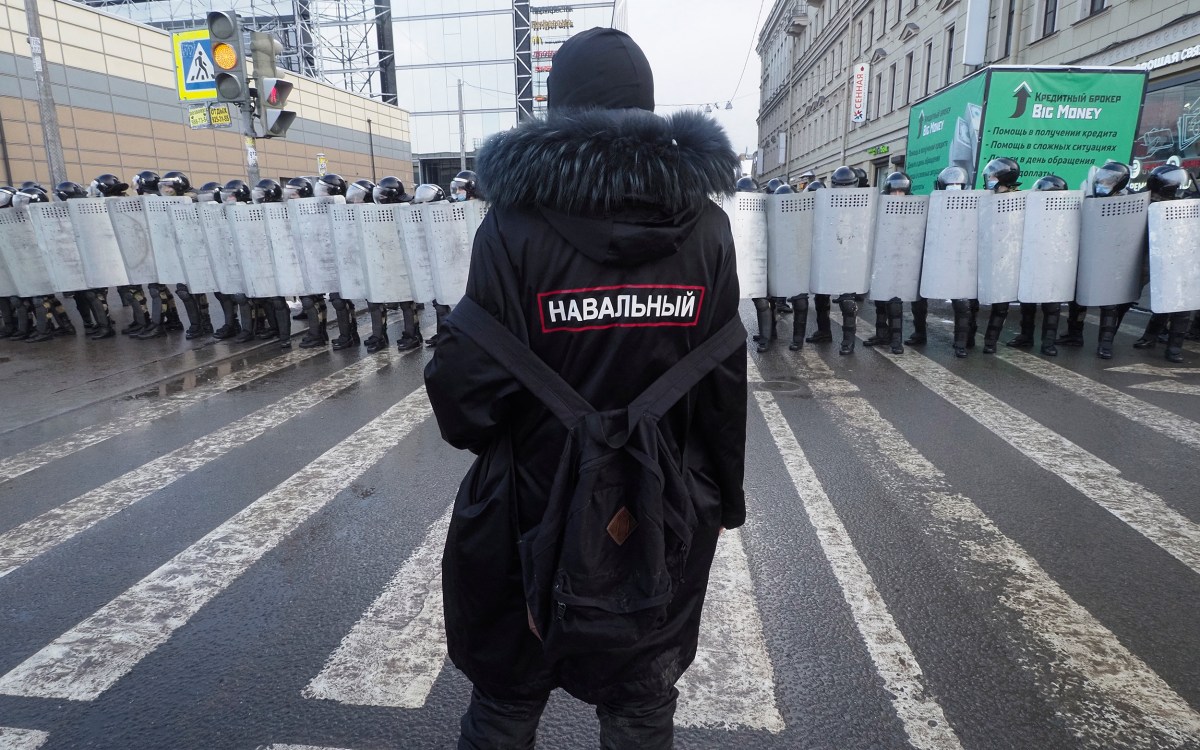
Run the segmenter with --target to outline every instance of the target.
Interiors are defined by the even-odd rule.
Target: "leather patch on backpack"
[[[607,526],[607,533],[617,545],[623,545],[638,525],[636,520],[626,507],[622,506],[614,515]]]

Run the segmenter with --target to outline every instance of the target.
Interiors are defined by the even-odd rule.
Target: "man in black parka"
[[[622,31],[596,28],[575,35],[557,52],[548,84],[549,115],[490,138],[476,159],[480,183],[493,205],[475,237],[467,295],[504,325],[598,410],[623,408],[672,365],[739,313],[734,243],[727,218],[712,197],[732,192],[738,161],[722,129],[695,111],[655,117],[652,74],[642,50]],[[554,686],[596,705],[604,748],[670,748],[676,696],[674,684],[695,657],[702,604],[719,531],[744,523],[743,474],[747,393],[745,352],[740,350],[723,362],[666,413],[659,425],[672,454],[681,466],[699,519],[684,574],[663,626],[634,646],[547,664],[527,613],[516,539],[541,520],[567,430],[544,406],[457,327],[454,313],[443,322],[438,348],[425,373],[428,392],[445,440],[479,455],[459,490],[443,559],[443,586],[450,658],[475,684],[470,706],[463,720],[459,748],[533,748],[537,722]]]

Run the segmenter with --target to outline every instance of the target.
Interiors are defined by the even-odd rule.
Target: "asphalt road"
[[[830,344],[752,354],[747,464],[748,524],[720,541],[697,661],[682,681],[676,733],[679,748],[1153,749],[1200,748],[1200,348],[1189,341],[1183,366],[1129,347],[1145,320],[1131,314],[1109,362],[1094,358],[1095,324],[1087,325],[1088,346],[1049,358],[1018,349],[954,359],[946,308],[933,306],[930,343],[896,356],[863,348],[845,358]],[[120,396],[96,389],[93,404],[14,427],[19,414],[42,415],[21,402],[20,384],[6,383],[0,439],[0,750],[195,748],[199,750],[453,748],[470,685],[444,658],[438,561],[449,506],[471,458],[442,443],[421,384],[429,352],[291,351],[266,347],[225,360],[222,349],[204,352],[185,375]],[[590,707],[556,694],[543,720],[538,748],[595,747],[596,721]],[[0,343],[0,357],[20,358],[23,345]],[[157,370],[118,367],[126,381]]]

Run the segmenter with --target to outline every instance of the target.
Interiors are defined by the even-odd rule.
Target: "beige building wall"
[[[187,105],[178,101],[170,34],[64,0],[39,0],[45,55],[51,79],[69,179],[86,184],[98,174],[109,171],[127,179],[142,169],[186,171],[194,183],[246,177],[246,154],[238,114],[230,130],[192,130],[187,124]],[[409,185],[413,178],[408,114],[404,110],[288,73],[295,87],[287,106],[299,115],[285,138],[257,139],[260,174],[277,178],[317,173],[317,153],[326,154],[328,169],[350,179],[396,175]],[[28,179],[49,182],[28,42],[23,0],[0,0],[0,112],[9,173],[0,177],[15,183]],[[372,145],[376,156],[373,170],[370,157]]]

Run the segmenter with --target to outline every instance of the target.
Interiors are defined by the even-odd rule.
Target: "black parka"
[[[466,294],[502,323],[598,410],[623,408],[673,364],[739,313],[734,248],[728,220],[711,197],[731,192],[737,161],[722,130],[710,120],[692,112],[665,118],[633,109],[560,114],[525,124],[490,139],[476,160],[481,186],[492,206],[475,239]],[[746,410],[746,358],[743,350],[730,357],[665,415],[660,427],[687,477],[701,526],[688,562],[686,580],[664,628],[636,648],[547,669],[527,621],[515,537],[540,521],[564,441],[566,429],[482,348],[458,330],[452,313],[442,326],[434,357],[424,372],[429,393],[444,439],[479,456],[461,486],[442,563],[449,656],[474,683],[502,691],[516,685],[561,685],[585,700],[598,701],[633,683],[653,691],[673,683],[694,658],[701,606],[719,526],[736,527],[744,522],[743,474]]]

